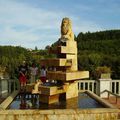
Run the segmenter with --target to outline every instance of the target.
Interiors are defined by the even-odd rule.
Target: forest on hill
[[[79,70],[88,70],[90,71],[91,79],[96,79],[96,70],[97,72],[98,68],[103,67],[107,70],[111,69],[112,77],[112,78],[116,79],[120,79],[120,30],[110,30],[106,31],[103,31],[91,33],[90,32],[84,33],[79,33],[75,40],[77,41],[78,49],[78,64]],[[39,60],[42,58],[51,58],[56,56],[49,54],[47,46],[46,45],[46,49],[42,50],[33,50],[31,51],[25,48],[19,46],[13,47],[15,46],[0,46],[0,70],[1,68],[6,66],[8,69],[9,74],[10,72],[11,77],[14,77],[16,72],[16,70],[23,60],[26,60],[29,65],[31,65],[32,62],[35,62],[39,67]]]
[[[23,48],[19,46],[16,47],[12,46],[0,46],[0,71],[1,73],[2,69],[4,69],[5,66],[7,69],[7,73],[8,71],[12,78],[15,74],[15,71],[17,67],[21,64],[23,60],[25,60],[30,61],[28,60],[32,58],[31,53],[24,48]]]
[[[120,30],[111,30],[107,31],[103,31],[91,33],[90,32],[84,33],[79,33],[76,39],[77,40],[78,48],[78,63],[79,69],[83,69],[88,70],[91,72],[91,77],[93,77],[94,78],[96,73],[95,72],[96,69],[101,66],[105,66],[110,68],[111,70],[112,78],[116,79],[120,78]]]
[[[2,72],[6,67],[6,69],[9,74],[11,78],[17,77],[18,73],[18,67],[23,63],[21,62],[26,61],[26,63],[30,66],[33,64],[31,63],[35,63],[39,68],[39,62],[41,58],[45,58],[52,57],[52,55],[49,55],[47,51],[47,49],[43,50],[32,50],[32,51],[28,49],[24,48],[20,46],[0,46],[0,72]]]

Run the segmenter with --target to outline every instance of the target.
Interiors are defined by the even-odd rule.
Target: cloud
[[[81,31],[83,32],[90,31],[94,31],[100,29],[100,26],[96,25],[95,23],[90,21],[86,21],[75,16],[70,13],[62,11],[59,11],[59,13],[56,11],[50,11],[46,9],[36,7],[38,8],[33,7],[28,4],[21,3],[17,1],[7,0],[6,1],[2,0],[0,2],[0,45],[20,45],[29,48],[33,48],[36,46],[39,48],[44,48],[46,45],[54,43],[59,37],[60,35],[60,27],[61,19],[66,16],[70,17],[71,18],[73,23],[74,23],[73,26],[75,34],[77,34]],[[85,8],[83,9],[87,9],[89,8]]]

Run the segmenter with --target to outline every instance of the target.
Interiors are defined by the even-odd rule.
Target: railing
[[[111,83],[111,92],[115,94],[120,95],[120,80],[112,80]]]
[[[99,92],[100,86],[99,87],[99,82],[96,80],[79,80],[78,83],[78,89],[79,91],[83,91],[87,90],[91,91],[96,94],[100,93]],[[19,89],[20,87],[19,80],[16,78],[12,79],[7,79],[8,83],[8,93],[10,93],[14,91]],[[120,80],[111,80],[110,83],[111,86],[110,91],[115,94],[120,95]]]
[[[83,91],[88,90],[93,92],[97,94],[97,87],[98,85],[96,80],[80,80],[78,83],[78,89],[79,91]]]
[[[20,85],[19,84],[19,80],[16,78],[12,79],[9,79],[8,82],[8,91],[9,93],[14,92],[14,91],[19,89]]]
[[[97,80],[79,80],[78,83],[78,90],[81,91],[89,90],[97,94],[100,93],[98,92],[100,88],[99,83]],[[110,91],[115,94],[120,95],[120,80],[111,80],[110,82],[111,88],[110,86]]]
[[[99,94],[102,94],[106,92],[108,93],[108,97],[107,97],[109,100],[111,94],[113,96],[116,98],[115,103],[117,103],[118,99],[119,97],[120,99],[120,96],[116,94],[111,92],[112,91],[105,90]]]
[[[16,90],[20,89],[19,88],[19,80],[16,78],[12,79],[6,78],[2,79],[0,79],[0,96],[3,96],[4,97],[10,94]]]

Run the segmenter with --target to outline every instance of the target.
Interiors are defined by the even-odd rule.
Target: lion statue
[[[72,40],[73,42],[74,38],[74,33],[72,31],[72,27],[70,19],[65,17],[66,18],[63,18],[61,25],[61,38],[59,39],[64,40],[62,39],[67,40]]]

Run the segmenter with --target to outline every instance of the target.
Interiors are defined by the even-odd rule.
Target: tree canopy
[[[115,79],[120,78],[120,30],[110,30],[106,31],[103,31],[91,33],[90,32],[84,33],[79,33],[77,37],[78,51],[78,57],[79,69],[85,69],[90,71],[91,73],[91,77],[93,77],[92,74],[94,74],[96,68],[100,66],[106,66],[111,68],[112,72],[112,77]]]

